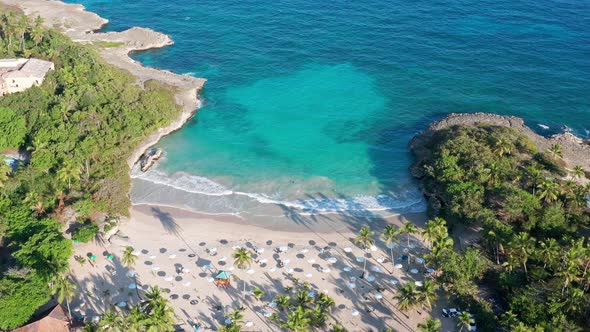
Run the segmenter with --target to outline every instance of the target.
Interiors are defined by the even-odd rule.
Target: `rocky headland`
[[[479,124],[487,124],[511,128],[524,135],[530,139],[536,146],[539,151],[545,151],[555,144],[559,144],[562,149],[562,158],[566,168],[571,169],[577,165],[581,166],[586,172],[590,172],[590,142],[577,137],[570,133],[557,134],[549,137],[544,137],[536,133],[524,124],[524,120],[520,118],[512,116],[507,116],[485,113],[452,113],[444,118],[431,124],[428,128],[413,138],[409,144],[410,148],[416,157],[416,161],[412,169],[412,174],[418,174],[415,166],[419,164],[429,152],[425,145],[437,131],[457,125],[468,126],[473,126]]]
[[[168,35],[146,28],[136,27],[120,32],[99,32],[109,21],[94,13],[85,10],[84,6],[77,4],[67,4],[60,1],[32,0],[0,0],[3,5],[14,7],[18,7],[27,15],[32,17],[41,16],[46,26],[59,30],[68,36],[74,41],[82,43],[108,43],[109,47],[101,47],[101,54],[105,61],[129,72],[137,78],[137,83],[141,85],[150,80],[154,80],[171,87],[176,91],[175,98],[182,111],[176,119],[171,123],[148,136],[137,148],[127,160],[130,169],[148,149],[154,145],[163,137],[181,128],[194,114],[200,105],[198,93],[202,88],[206,80],[183,75],[179,75],[169,71],[146,67],[130,58],[129,53],[164,47],[174,44],[172,40]]]

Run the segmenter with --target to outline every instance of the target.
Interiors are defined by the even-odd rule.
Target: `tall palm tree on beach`
[[[234,259],[234,265],[239,268],[243,269],[249,266],[252,262],[251,251],[245,248],[237,248],[232,255]]]
[[[251,265],[252,262],[251,251],[245,248],[237,248],[232,255],[232,258],[234,258],[234,266],[235,266],[242,270]],[[246,289],[246,282],[244,279],[243,282],[244,292]]]
[[[434,281],[427,279],[423,281],[423,285],[418,287],[418,297],[421,302],[423,302],[423,305],[429,309],[433,308],[432,307],[432,302],[436,301],[437,295],[437,291],[438,287]]]
[[[148,311],[152,311],[158,308],[166,305],[166,299],[162,295],[161,289],[157,286],[152,286],[145,294],[146,299],[142,303],[144,307],[144,310]]]
[[[407,311],[412,308],[416,306],[419,302],[419,292],[416,285],[411,282],[409,282],[402,286],[393,298],[398,300],[398,305],[399,309],[403,311]]]
[[[367,251],[370,247],[374,245],[375,241],[374,238],[375,232],[371,231],[370,227],[368,226],[363,226],[359,231],[359,235],[357,235],[354,239],[354,243],[360,246],[363,250]],[[364,277],[366,270],[366,257],[363,257],[364,266],[363,269],[363,273],[361,277]]]
[[[430,318],[425,321],[419,324],[417,329],[421,332],[440,332],[442,328],[442,324],[440,320],[431,318]]]
[[[130,246],[126,246],[123,251],[123,256],[122,254],[121,262],[128,267],[132,267],[135,263],[137,259],[137,257],[134,253],[134,248]]]
[[[309,326],[311,322],[311,318],[309,316],[307,311],[302,306],[298,306],[297,309],[290,311],[287,316],[287,320],[281,323],[279,327],[286,329],[291,332],[305,332],[309,331]]]
[[[65,301],[67,306],[69,318],[71,323],[71,312],[69,303],[73,298],[76,293],[76,288],[77,288],[76,284],[72,283],[67,276],[58,276],[53,280],[52,289],[52,295],[58,294],[58,303],[62,303]]]
[[[100,331],[111,332],[117,332],[123,330],[123,324],[124,326],[123,318],[120,314],[114,311],[109,310],[103,313],[103,317],[98,323],[98,327]]]
[[[393,252],[393,242],[398,240],[399,231],[398,230],[394,225],[390,224],[388,224],[384,229],[381,235],[385,241],[386,245],[390,246],[390,253],[392,265],[392,272],[393,274],[393,269],[395,266],[395,262]]]
[[[407,235],[407,245],[409,248],[410,238],[410,234],[415,234],[419,232],[419,230],[412,222],[408,221],[406,221],[400,231],[402,233],[408,234]]]

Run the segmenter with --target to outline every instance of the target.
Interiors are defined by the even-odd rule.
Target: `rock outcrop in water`
[[[159,160],[162,154],[162,150],[158,148],[150,148],[141,156],[140,160],[141,172],[145,172],[151,168],[157,160]]]
[[[544,137],[536,133],[524,124],[524,120],[520,118],[511,116],[507,116],[485,113],[453,113],[438,121],[433,123],[424,131],[413,138],[410,143],[410,148],[416,157],[416,162],[412,168],[412,172],[415,176],[419,176],[420,172],[414,166],[419,164],[428,153],[425,145],[436,131],[458,125],[467,126],[472,126],[478,124],[488,124],[506,127],[513,129],[528,137],[537,147],[539,151],[545,151],[553,145],[558,144],[561,146],[563,155],[562,159],[565,163],[565,167],[570,169],[577,165],[581,166],[586,172],[590,172],[590,141],[579,138],[568,132],[561,134],[554,135],[550,137]]]

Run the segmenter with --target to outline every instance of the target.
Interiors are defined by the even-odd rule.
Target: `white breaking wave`
[[[425,211],[426,203],[418,189],[404,193],[409,197],[398,198],[388,195],[379,195],[373,196],[367,195],[341,198],[337,197],[324,197],[312,199],[302,199],[291,201],[287,201],[264,194],[229,190],[224,186],[207,178],[183,173],[177,173],[171,176],[157,169],[152,169],[144,173],[135,168],[130,177],[169,187],[185,192],[210,196],[241,196],[250,198],[262,204],[280,205],[295,210],[299,213],[308,215],[337,213],[341,212],[356,213],[383,211],[414,212]]]
[[[147,172],[142,172],[135,167],[131,173],[131,178],[136,178],[148,181],[154,183],[167,186],[187,192],[206,195],[217,196],[230,195],[234,193],[221,185],[204,177],[197,176],[181,173],[171,177],[164,172],[156,169],[151,169]]]
[[[539,128],[540,126],[541,128],[546,130],[550,128],[549,126],[542,124],[538,124]]]

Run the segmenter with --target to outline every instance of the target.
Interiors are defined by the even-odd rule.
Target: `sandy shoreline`
[[[85,10],[83,6],[78,4],[67,4],[60,1],[32,0],[0,0],[4,4],[20,7],[27,16],[42,16],[46,26],[60,30],[74,41],[82,43],[90,43],[98,41],[113,42],[119,42],[123,44],[117,47],[103,48],[101,54],[105,61],[129,72],[136,77],[139,85],[149,80],[155,80],[172,87],[177,91],[175,98],[182,111],[177,118],[168,125],[151,134],[137,147],[127,161],[130,169],[148,148],[154,145],[163,137],[179,129],[193,116],[200,105],[198,93],[202,88],[206,80],[189,76],[175,74],[169,71],[146,67],[130,58],[129,53],[165,47],[174,44],[170,36],[145,28],[134,27],[120,32],[97,32],[109,21],[93,13]]]
[[[133,206],[130,220],[123,221],[119,227],[120,233],[109,241],[75,245],[76,252],[81,255],[92,253],[98,256],[95,267],[71,261],[72,273],[83,290],[92,290],[92,294],[82,293],[73,304],[73,311],[91,317],[122,301],[133,304],[139,300],[136,294],[128,289],[129,284],[136,283],[141,292],[150,285],[158,285],[165,288],[181,326],[187,328],[187,320],[199,321],[209,330],[214,330],[223,324],[225,314],[241,306],[246,306],[245,321],[253,323],[252,331],[276,331],[281,330],[263,315],[276,311],[271,301],[293,283],[293,278],[309,283],[315,292],[327,292],[337,304],[332,313],[332,321],[339,321],[350,331],[364,331],[391,328],[397,331],[415,331],[417,324],[432,315],[441,319],[445,331],[453,331],[455,322],[451,319],[439,317],[440,309],[447,304],[443,298],[431,310],[419,309],[402,313],[395,308],[397,300],[392,299],[400,284],[419,282],[429,277],[424,273],[426,267],[416,259],[428,252],[418,236],[410,236],[410,250],[413,260],[409,263],[400,259],[406,244],[405,235],[393,250],[396,262],[403,265],[394,269],[385,242],[377,239],[375,249],[367,254],[353,243],[356,227],[345,218],[333,218],[334,231],[326,232],[309,225],[296,225],[299,229],[273,230],[230,216],[212,218],[177,209],[151,205]],[[249,272],[232,267],[231,254],[236,246],[244,246],[258,252]],[[220,270],[230,271],[236,276],[228,289],[219,289],[209,280]],[[137,263],[131,269],[120,263],[122,247],[132,245],[139,253]],[[386,222],[399,226],[407,220],[423,224],[419,214],[392,216]],[[363,256],[367,257],[367,273],[374,278],[359,279],[364,265],[356,259]],[[260,301],[255,298],[250,293],[256,286],[266,292]],[[190,271],[180,274],[174,272],[179,265]],[[377,233],[381,231],[383,224],[370,224]],[[108,252],[116,255],[114,260],[105,259]],[[284,246],[289,247],[284,253],[278,253],[277,249]],[[278,264],[279,260],[289,261],[283,268]],[[136,277],[128,277],[129,272],[137,273]],[[191,304],[190,300],[198,300],[199,304]],[[219,304],[221,310],[212,309]],[[209,254],[215,248],[216,255]]]

